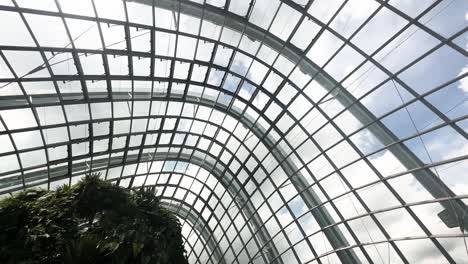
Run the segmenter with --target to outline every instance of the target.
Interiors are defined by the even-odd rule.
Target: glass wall
[[[465,1],[297,0],[0,0],[0,194],[6,195],[31,187],[55,188],[60,185],[75,183],[88,172],[101,172],[101,177],[127,188],[154,188],[165,206],[180,218],[190,263],[462,263],[467,259],[468,201],[468,102],[468,64],[467,5]]]

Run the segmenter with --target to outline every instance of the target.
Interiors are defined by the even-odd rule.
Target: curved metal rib
[[[239,32],[243,32],[249,38],[255,40],[259,40],[263,39],[263,44],[280,53],[290,61],[297,63],[302,72],[311,76],[315,76],[315,80],[323,86],[328,92],[333,90],[340,91],[333,96],[343,105],[345,106],[354,105],[348,109],[363,125],[374,123],[369,127],[369,131],[384,145],[389,145],[399,140],[398,137],[392,132],[380,121],[359,101],[332,77],[325,72],[319,71],[319,67],[305,56],[300,49],[289,43],[286,43],[279,38],[267,31],[251,23],[246,19],[240,16],[216,7],[208,5],[202,5],[194,2],[183,0],[176,1],[168,0],[154,1],[156,7],[186,14],[191,16],[200,17],[204,11],[204,19],[212,22],[216,24],[224,24],[224,26]],[[414,173],[415,177],[434,198],[454,197],[455,195],[451,189],[441,180],[437,176],[432,170],[420,170]],[[424,164],[410,149],[403,144],[398,144],[393,146],[389,149],[402,164],[408,169],[422,167]],[[449,218],[445,221],[458,223],[457,215],[461,218],[468,209],[468,207],[460,200],[439,202],[446,209],[439,215],[442,219]],[[152,0],[131,0],[128,2],[135,2],[153,6]],[[468,231],[468,221],[462,221],[462,228]],[[348,244],[343,240],[344,245],[338,242],[337,247],[345,246]],[[299,183],[299,187],[303,184]]]
[[[161,202],[162,207],[166,208],[171,212],[178,215],[179,217],[184,219],[192,223],[194,227],[198,232],[209,248],[213,254],[217,262],[222,264],[225,263],[221,250],[217,247],[215,237],[211,234],[215,234],[214,233],[209,226],[203,219],[195,210],[190,210],[185,207],[189,206],[183,203],[179,205],[174,204],[165,202]]]

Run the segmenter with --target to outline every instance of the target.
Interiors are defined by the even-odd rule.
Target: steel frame
[[[90,172],[99,169],[100,161],[94,158],[101,155],[108,155],[104,167],[144,162],[146,146],[130,147],[130,137],[139,133],[129,133],[123,150],[124,154],[117,164],[112,162],[111,154],[122,150],[115,150],[99,153],[94,152],[93,142],[107,137],[94,136],[91,103],[103,102],[128,102],[133,110],[135,103],[151,99],[150,113],[154,101],[176,101],[200,106],[208,106],[234,117],[266,145],[289,178],[282,183],[273,185],[290,214],[294,215],[286,200],[279,191],[289,180],[298,192],[294,197],[301,197],[331,243],[333,250],[324,255],[317,255],[296,217],[289,225],[296,224],[304,238],[300,242],[292,243],[283,229],[271,237],[264,225],[271,219],[279,220],[274,214],[265,221],[256,216],[256,209],[250,203],[245,189],[246,185],[238,181],[234,172],[231,181],[224,183],[221,177],[229,171],[229,164],[223,165],[224,169],[220,171],[215,170],[222,161],[211,156],[216,162],[206,169],[215,174],[233,197],[232,204],[240,208],[247,220],[243,228],[251,221],[254,227],[253,238],[260,249],[256,255],[250,256],[254,260],[259,253],[265,262],[281,262],[283,253],[276,250],[274,240],[279,233],[285,236],[294,257],[300,263],[300,258],[293,247],[303,240],[310,248],[319,264],[323,258],[335,252],[343,263],[360,263],[359,259],[352,249],[358,247],[367,261],[373,262],[364,247],[348,224],[350,220],[341,215],[332,198],[328,196],[325,188],[304,163],[299,168],[294,162],[298,149],[305,141],[294,147],[285,138],[295,125],[306,131],[301,121],[294,118],[294,123],[288,131],[282,132],[274,126],[277,120],[272,120],[269,128],[263,129],[258,118],[247,118],[247,108],[240,110],[233,108],[233,99],[228,106],[218,103],[219,96],[212,101],[187,95],[188,86],[193,84],[217,90],[254,109],[264,121],[269,119],[264,112],[272,102],[282,107],[284,114],[298,95],[304,95],[313,106],[308,112],[316,108],[328,121],[320,127],[331,124],[343,138],[326,149],[322,149],[313,137],[319,129],[312,133],[305,132],[323,154],[349,190],[339,196],[353,194],[376,223],[379,229],[403,262],[409,262],[395,243],[375,216],[376,212],[367,207],[357,191],[365,187],[353,188],[340,171],[362,159],[380,179],[374,183],[383,183],[422,229],[426,235],[450,263],[454,261],[438,240],[416,215],[410,206],[417,205],[406,203],[396,190],[388,183],[389,179],[412,173],[416,178],[435,199],[429,202],[439,203],[445,208],[445,212],[463,229],[468,230],[468,221],[462,217],[467,209],[462,200],[435,175],[430,168],[467,159],[466,155],[440,162],[425,164],[402,143],[444,127],[451,127],[467,140],[467,134],[458,123],[466,119],[468,114],[451,120],[425,98],[466,77],[468,72],[422,94],[417,93],[397,76],[445,45],[466,57],[468,52],[452,42],[467,32],[467,27],[448,38],[443,37],[418,20],[437,7],[443,1],[436,1],[413,19],[387,2],[376,0],[380,5],[372,14],[350,37],[345,38],[329,26],[348,1],[344,2],[328,22],[324,23],[306,12],[313,2],[309,0],[304,7],[290,0],[282,0],[280,5],[286,5],[301,13],[301,21],[308,19],[319,25],[322,29],[304,51],[288,43],[301,22],[295,26],[289,40],[283,41],[269,31],[252,24],[248,20],[253,3],[245,18],[229,12],[229,0],[223,8],[181,0],[176,1],[162,0],[158,1],[142,0],[134,1],[172,11],[177,25],[175,30],[155,27],[153,7],[153,27],[129,22],[127,7],[128,0],[124,2],[126,22],[100,18],[92,0],[95,17],[87,17],[63,13],[57,0],[58,12],[20,8],[14,0],[14,7],[0,6],[0,10],[19,13],[37,47],[0,46],[0,55],[14,76],[2,82],[17,82],[24,96],[0,97],[0,110],[27,108],[32,109],[37,123],[40,119],[36,109],[41,106],[60,106],[64,114],[69,140],[71,137],[70,127],[79,124],[89,124],[89,137],[62,144],[47,144],[44,129],[63,125],[40,125],[36,127],[23,129],[9,129],[0,115],[0,120],[4,129],[0,134],[7,135],[12,143],[14,150],[0,155],[16,155],[20,170],[0,174],[0,183],[16,179],[1,187],[18,186],[0,191],[3,193],[29,187],[26,180],[38,173],[43,180],[32,185],[48,184],[63,177],[56,177],[55,162],[51,161],[46,150],[46,171],[31,173],[24,169],[19,154],[32,150],[66,145],[68,150],[67,167],[58,174],[74,176],[75,160],[90,158],[90,167],[83,162],[76,166]],[[291,74],[283,74],[254,55],[243,51],[238,45],[223,43],[220,39],[212,40],[201,36],[201,22],[197,35],[182,32],[177,28],[181,13],[201,18],[230,29],[241,32],[241,36],[256,40],[278,52],[277,60],[280,54],[294,63],[296,68],[310,76],[329,92],[315,103],[294,82],[289,84],[299,91],[287,105],[276,99],[280,89],[273,93],[262,87],[266,78],[258,85],[230,69],[236,52],[256,60],[289,82]],[[441,41],[437,45],[393,74],[372,57],[412,25]],[[100,23],[97,23],[103,50],[76,49],[66,22],[66,18],[71,18],[125,26],[127,51],[106,49]],[[351,42],[352,38],[384,7],[408,21],[407,25],[369,55]],[[179,36],[191,36],[200,41],[214,42],[213,56],[209,62],[156,55],[154,49],[155,31],[173,33],[176,37],[176,45]],[[382,123],[382,119],[413,103],[421,102],[444,122],[405,138],[398,138]],[[25,17],[25,13],[60,17],[66,29],[72,48],[55,48],[41,47]],[[360,100],[389,81],[394,81],[415,97],[382,116],[377,117],[362,105]],[[49,72],[51,78],[31,78],[18,76],[3,52],[10,50],[28,50],[40,52],[45,64],[41,67]],[[357,99],[342,86],[343,82],[361,67],[367,61],[388,75],[387,79]],[[351,47],[366,59],[341,81],[335,80],[323,70],[345,46]],[[321,68],[304,56],[326,29],[343,42],[342,46],[335,52]],[[389,149],[409,171],[384,177],[369,160],[370,155]],[[164,59],[172,61],[168,78],[135,76],[133,72],[133,57],[151,58],[150,76],[154,76],[154,59]],[[44,52],[70,52],[78,72],[76,76],[55,76]],[[342,142],[346,142],[359,154],[360,158],[344,166],[336,166],[326,152]],[[189,80],[195,64],[209,67],[204,82],[181,80],[173,76],[176,61],[190,63]],[[351,136],[367,128],[380,140],[384,147],[365,155],[350,139]],[[222,82],[226,82],[228,74],[242,79],[235,93],[208,84],[208,75],[213,68],[225,71]],[[104,62],[104,76],[84,75],[80,60],[80,53],[99,54]],[[43,147],[19,150],[11,134],[39,129]],[[150,31],[152,44],[150,53],[132,51],[130,28],[142,28]],[[22,82],[52,81],[57,95],[28,96]],[[364,125],[350,134],[345,134],[335,122],[336,117],[348,110]],[[90,121],[68,122],[64,106],[78,103],[87,104]],[[129,76],[110,75],[108,55],[128,56]],[[67,95],[61,93],[57,81],[79,80],[83,90],[83,95]],[[213,245],[213,231],[202,228],[199,232],[210,248],[212,257],[220,261],[228,251],[220,252],[219,245]],[[233,52],[227,67],[218,66],[213,62],[216,49],[222,47],[232,48]],[[338,101],[345,107],[337,114],[329,117],[320,105],[334,99]],[[113,91],[111,80],[129,80],[131,84],[131,96]],[[86,80],[105,81],[108,89],[106,94],[90,92],[87,87]],[[134,82],[139,80],[153,81],[151,94],[134,92]],[[89,141],[89,154],[78,157],[73,156],[72,144]],[[111,103],[111,117],[97,122],[109,122],[109,151],[115,136],[120,136],[113,133],[113,122],[123,119],[114,117],[114,109]],[[253,85],[257,88],[249,101],[239,96],[240,87],[243,82]],[[271,98],[263,110],[253,106],[253,100],[260,91]],[[196,161],[195,155],[184,156],[181,150],[174,158],[169,151],[158,157],[162,160],[170,159]],[[172,83],[186,83],[186,88],[182,98],[171,98]],[[168,91],[164,97],[153,92],[155,82],[168,82]],[[290,150],[289,154],[281,149],[278,141],[268,135],[273,131],[277,132]],[[203,219],[199,214],[194,217],[191,206],[187,204],[188,208],[183,214],[193,216],[190,220],[195,227]],[[355,242],[350,246],[338,225],[342,224]],[[327,202],[341,221],[334,221],[324,206]],[[314,184],[308,184],[300,170],[306,170],[314,179]],[[327,200],[321,201],[310,186],[317,186]],[[267,171],[262,161],[250,152],[249,156],[256,160],[259,168]],[[267,196],[260,192],[266,206],[273,211],[267,201],[273,193]],[[234,262],[250,241],[243,241],[244,245],[236,254]],[[132,110],[129,117],[130,124],[141,117],[134,116]],[[247,159],[238,162],[245,171],[249,171],[246,166]],[[166,109],[162,117],[162,127],[169,116]],[[158,138],[156,146],[160,148],[175,147],[160,143]],[[198,162],[203,165],[210,154],[206,153]],[[148,121],[147,131],[141,134],[144,140],[150,130]],[[267,179],[255,183],[258,189]],[[12,173],[20,173],[12,178],[4,178]],[[231,133],[229,137],[244,141]],[[216,135],[224,129],[217,126]],[[176,212],[183,209],[181,202]],[[123,179],[122,171],[117,183]],[[254,176],[249,174],[248,180],[253,180]],[[129,188],[134,183],[132,177]],[[148,114],[147,118],[156,116]],[[210,147],[216,140],[212,139]]]

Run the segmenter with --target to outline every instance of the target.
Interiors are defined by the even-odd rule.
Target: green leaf
[[[0,242],[8,248],[0,247],[0,255],[8,259],[13,263],[152,263],[188,263],[184,249],[180,225],[176,217],[166,210],[160,207],[159,200],[153,190],[130,191],[101,180],[98,175],[89,175],[72,187],[64,186],[53,192],[42,190],[27,190],[0,201]]]
[[[140,243],[133,242],[135,243],[132,243],[133,252],[133,256],[135,256],[136,257],[139,253],[140,255],[140,253],[144,247],[144,244]]]
[[[107,243],[104,247],[105,249],[110,251],[111,253],[118,249],[120,245],[118,242],[113,241],[109,243]]]

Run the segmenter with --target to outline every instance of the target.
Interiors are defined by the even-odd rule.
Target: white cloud
[[[459,81],[459,83],[458,88],[465,92],[468,92],[468,78],[466,77],[465,77]],[[459,76],[468,72],[468,65],[466,65],[461,71],[458,75]]]

